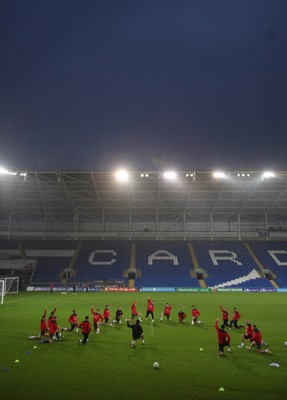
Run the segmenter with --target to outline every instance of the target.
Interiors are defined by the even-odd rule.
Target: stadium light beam
[[[0,174],[5,175],[3,174],[8,174],[9,172],[9,171],[2,167],[0,167]]]
[[[227,177],[226,173],[225,173],[221,171],[216,171],[214,172],[213,173],[213,177],[217,179],[227,179]]]
[[[175,171],[167,171],[163,173],[163,178],[168,180],[172,180],[173,181],[177,179],[177,175]]]
[[[264,173],[263,171],[262,178],[263,179],[268,179],[273,178],[275,177],[275,173],[271,171],[265,171]]]
[[[129,178],[129,175],[127,171],[122,169],[120,170],[118,170],[115,174],[116,179],[120,182],[127,182]]]

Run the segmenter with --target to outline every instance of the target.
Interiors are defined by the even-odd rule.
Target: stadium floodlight
[[[191,178],[194,183],[196,180],[196,173],[195,171],[193,172],[189,172],[185,173],[185,175],[187,178]]]
[[[149,174],[147,173],[142,173],[140,174],[141,178],[148,178],[149,176]]]
[[[163,178],[169,180],[176,180],[177,176],[176,172],[174,171],[167,171],[163,173]]]
[[[267,179],[274,178],[275,176],[274,172],[269,171],[265,171],[264,173],[263,171],[262,178],[263,179]]]
[[[249,178],[250,177],[250,173],[248,172],[241,172],[237,173],[237,176],[240,178],[247,178],[245,177]]]
[[[0,174],[4,174],[2,175],[7,174],[9,173],[9,171],[2,167],[0,167]]]
[[[12,171],[8,170],[3,167],[0,166],[0,175],[10,175],[14,176],[18,174],[17,173],[16,171]]]
[[[125,182],[128,181],[129,177],[129,175],[127,171],[122,169],[120,170],[118,170],[115,174],[116,179],[121,182]]]
[[[217,179],[227,179],[227,177],[226,173],[225,173],[221,171],[216,171],[214,172],[213,173],[213,177]]]

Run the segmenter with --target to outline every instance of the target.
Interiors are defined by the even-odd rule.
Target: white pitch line
[[[43,309],[43,306],[36,306],[38,307],[31,308],[28,310],[21,312],[21,314],[26,314],[34,311],[39,309]],[[60,303],[60,301],[58,298],[56,301],[49,303],[48,304],[49,307],[52,306],[52,308],[55,303]],[[22,299],[19,299],[15,300],[9,301],[9,304],[15,303],[21,301],[22,301]],[[5,301],[4,304],[5,306]],[[46,306],[45,308],[47,308]]]

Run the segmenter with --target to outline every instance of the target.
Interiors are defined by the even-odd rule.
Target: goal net
[[[5,296],[7,293],[19,293],[19,277],[5,277],[4,279],[5,283],[4,287],[5,293],[4,292]]]

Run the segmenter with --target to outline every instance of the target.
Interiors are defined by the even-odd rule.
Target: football
[[[285,341],[284,344],[287,348],[287,341]]]
[[[154,362],[153,364],[153,368],[158,369],[159,367],[159,363],[158,362]]]

